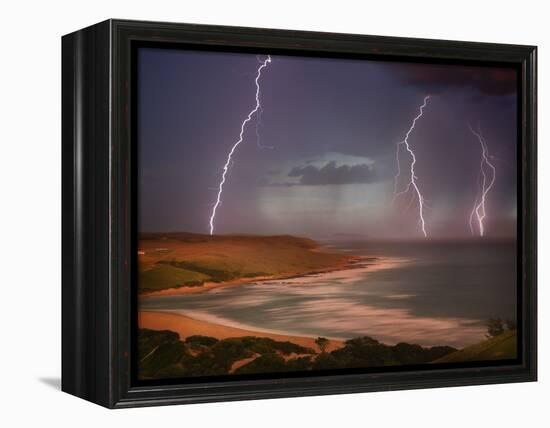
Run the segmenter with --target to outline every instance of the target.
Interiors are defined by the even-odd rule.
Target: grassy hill
[[[143,234],[139,240],[139,291],[144,292],[156,291],[171,288],[200,286],[205,282],[225,282],[244,278],[265,277],[285,277],[323,271],[341,267],[352,261],[349,256],[326,251],[320,251],[316,242],[309,239],[290,236],[266,236],[228,235],[214,236],[184,233],[168,233],[164,234]]]
[[[497,336],[477,344],[469,346],[433,361],[435,363],[450,363],[474,361],[484,361],[504,359],[512,359],[516,358],[517,352],[517,330],[509,330]]]

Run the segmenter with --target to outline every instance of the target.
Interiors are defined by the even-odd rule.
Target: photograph
[[[206,378],[347,373],[354,370],[430,369],[443,367],[488,366],[518,362],[518,327],[521,323],[519,269],[520,240],[518,168],[519,151],[520,75],[515,64],[473,62],[385,60],[375,57],[305,55],[255,50],[201,49],[159,44],[137,46],[133,66],[136,224],[135,323],[138,381],[181,381]]]
[[[437,0],[381,2],[250,1],[142,2],[130,1],[30,2],[3,2],[2,133],[2,209],[5,299],[2,309],[2,405],[0,426],[69,428],[197,426],[201,428],[335,428],[355,422],[368,427],[429,428],[538,428],[547,416],[550,378],[538,369],[550,354],[550,335],[540,331],[550,324],[550,296],[543,284],[550,275],[549,225],[550,211],[545,185],[550,183],[550,144],[538,143],[550,139],[549,113],[550,85],[544,84],[550,65],[550,32],[542,1],[512,3],[464,0],[451,9]]]

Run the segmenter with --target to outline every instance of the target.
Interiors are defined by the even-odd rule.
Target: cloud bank
[[[295,167],[288,173],[288,177],[299,178],[298,184],[305,185],[335,185],[365,183],[371,183],[377,181],[377,176],[372,165],[365,164],[347,165],[348,164],[337,165],[335,161],[331,161],[320,167],[311,165]]]

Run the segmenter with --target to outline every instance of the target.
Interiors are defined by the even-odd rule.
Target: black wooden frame
[[[261,29],[115,20],[109,20],[62,37],[62,44],[62,235],[62,390],[101,405],[112,408],[375,391],[530,381],[535,381],[537,376],[536,229],[536,47],[511,45]],[[478,61],[511,64],[520,69],[519,173],[520,233],[519,237],[521,293],[519,301],[521,313],[519,341],[521,361],[503,365],[298,377],[272,378],[148,386],[137,386],[132,377],[132,275],[135,258],[132,216],[135,209],[132,183],[133,171],[131,135],[131,51],[134,42],[182,43],[208,48],[295,53],[302,55],[331,55],[419,61],[469,62]]]

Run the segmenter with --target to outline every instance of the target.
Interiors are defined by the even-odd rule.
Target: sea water
[[[193,318],[250,330],[340,339],[369,336],[389,345],[401,342],[416,343],[424,346],[443,345],[462,347],[483,340],[487,331],[486,324],[489,317],[516,321],[517,274],[516,249],[515,242],[421,242],[379,243],[355,241],[328,241],[323,243],[327,249],[365,257],[352,269],[283,280],[260,281],[214,289],[204,293],[143,298],[140,302],[140,310],[160,310],[183,314]]]

